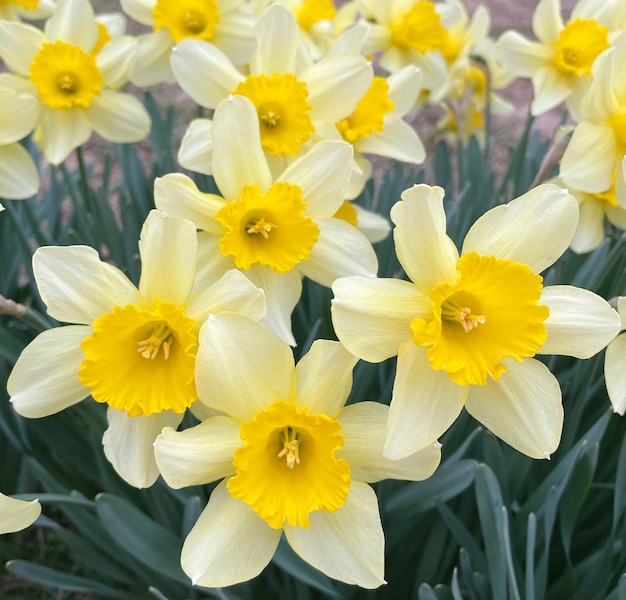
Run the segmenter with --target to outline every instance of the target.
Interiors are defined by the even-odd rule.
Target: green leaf
[[[90,593],[96,594],[100,597],[109,597],[121,600],[127,598],[130,600],[134,597],[127,595],[120,591],[94,580],[79,576],[66,573],[44,566],[24,560],[12,560],[7,563],[6,567],[8,571],[17,576],[47,587],[68,591]]]

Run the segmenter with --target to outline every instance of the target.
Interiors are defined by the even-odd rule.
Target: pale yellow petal
[[[154,444],[156,461],[159,469],[168,485],[175,489],[196,485],[203,485],[235,474],[233,463],[233,453],[242,443],[239,431],[240,423],[228,417],[214,416],[195,426],[179,432],[169,427],[164,428]]]
[[[323,413],[334,419],[345,404],[352,388],[352,371],[358,359],[347,351],[343,345],[338,342],[326,340],[316,340],[308,351],[297,364],[295,374],[295,394],[293,400],[300,407],[309,407],[309,413]]]
[[[98,29],[92,4],[87,0],[60,1],[57,8],[50,18],[45,22],[44,31],[49,41],[61,40],[81,48],[86,52],[90,52],[98,39]]]
[[[299,39],[299,28],[291,12],[283,5],[277,3],[269,6],[259,17],[254,27],[257,40],[257,47],[250,61],[250,72],[254,75],[263,74],[270,75],[274,73],[291,73],[295,71]]]
[[[91,105],[84,110],[88,120],[96,133],[106,140],[118,143],[128,143],[141,141],[148,135],[151,125],[151,119],[142,102],[133,95],[102,89],[100,95],[93,98]]]
[[[559,38],[559,36],[564,27],[563,20],[561,16],[561,4],[560,0],[540,0],[533,15],[532,22],[532,29],[537,38],[544,44],[551,44],[556,42]]]
[[[361,152],[378,155],[413,164],[420,164],[426,159],[426,151],[423,144],[414,128],[398,118],[389,118],[385,123],[384,129],[359,140],[355,144],[357,149]]]
[[[528,40],[516,31],[507,31],[497,40],[496,49],[497,58],[505,69],[519,77],[532,77],[539,69],[544,68],[550,63],[552,56],[550,49],[539,43]]]
[[[170,65],[170,58],[172,54],[172,48],[174,41],[169,34],[167,29],[160,30],[137,36],[137,48],[134,67],[131,76],[131,82],[135,85],[141,87],[149,87],[158,83],[174,81],[174,74]]]
[[[141,258],[141,275],[139,285],[139,290],[144,301],[150,306],[157,297],[164,302],[171,302],[181,306],[186,304],[194,285],[197,249],[196,229],[192,222],[178,217],[171,217],[154,209],[149,214],[143,226],[139,243],[139,250]]]
[[[6,144],[0,147],[0,197],[7,199],[20,199],[29,198],[38,192],[40,180],[36,165],[28,151],[19,143]]]
[[[48,108],[43,111],[40,122],[41,128],[41,146],[47,160],[53,165],[58,165],[64,161],[74,149],[86,142],[92,133],[91,126],[83,110],[74,108],[62,111]]]
[[[376,495],[369,485],[353,480],[345,504],[334,512],[320,510],[312,512],[309,516],[311,527],[307,528],[285,526],[285,533],[287,540],[296,553],[307,562],[330,577],[351,584],[355,584],[368,589],[372,589],[384,584],[384,536],[381,524]]]
[[[572,356],[583,359],[589,358],[604,348],[619,333],[620,321],[617,312],[601,297],[587,290],[565,285],[544,287],[539,303],[549,306],[550,315],[544,323],[548,334],[547,340],[539,352],[543,354],[556,354]]]
[[[207,506],[202,513],[186,539],[182,549],[181,562],[183,569],[191,579],[194,585],[217,588],[233,585],[251,579],[260,573],[270,561],[279,543],[282,531],[270,528],[247,504],[238,499],[233,499],[227,491],[225,483],[221,483],[212,493]]]
[[[38,518],[41,513],[41,506],[37,500],[30,502],[20,500],[12,498],[0,493],[0,534],[13,533],[24,529],[28,527]]]
[[[255,321],[233,313],[221,313],[209,317],[201,329],[199,339],[200,344],[196,361],[196,382],[199,399],[208,406],[240,420],[250,420],[261,409],[276,401],[289,397],[294,366],[294,358],[290,347],[267,328]]]
[[[492,255],[499,259],[508,259],[528,265],[536,273],[540,273],[554,263],[567,249],[574,235],[578,221],[578,203],[567,191],[552,184],[543,184],[505,205],[498,206],[490,210],[477,220],[468,232],[463,245],[463,254],[474,251],[484,255]]]
[[[138,291],[126,276],[117,268],[100,260],[97,250],[86,246],[49,246],[38,248],[33,258],[33,268],[39,291],[50,315],[60,321],[87,325],[103,314],[112,310],[114,306],[122,306],[139,303]]]
[[[606,350],[604,369],[605,382],[611,404],[615,412],[623,416],[626,411],[626,335],[621,334],[610,343]]]
[[[573,89],[566,78],[563,77],[556,68],[550,66],[537,70],[532,77],[534,96],[531,106],[531,114],[534,116],[539,116],[560,105],[568,99],[573,94]]]
[[[7,88],[0,88],[0,104],[2,107],[0,114],[0,146],[17,142],[31,133],[36,123],[39,112],[39,102],[34,96],[25,94],[18,94],[15,90]]]
[[[109,407],[107,413],[108,427],[103,436],[104,453],[122,479],[132,486],[139,488],[147,488],[154,484],[159,474],[154,454],[154,442],[164,427],[177,427],[182,420],[183,415],[168,411],[145,416],[130,417],[125,413]]]
[[[8,69],[16,74],[27,78],[32,61],[46,39],[41,30],[31,25],[13,21],[0,21],[0,56],[6,65]]]
[[[334,297],[331,306],[331,312],[334,329],[340,341],[355,355],[370,362],[380,362],[397,354],[402,343],[412,338],[411,322],[414,317],[426,315],[430,308],[430,298],[421,292],[412,284],[403,280],[355,277],[337,279],[332,286]]]
[[[384,452],[385,457],[395,460],[405,458],[418,451],[433,445],[458,417],[465,403],[469,387],[460,386],[454,383],[445,372],[433,370],[426,354],[426,349],[409,340],[401,345],[398,357],[397,370],[392,393]]]
[[[224,206],[225,200],[219,196],[200,192],[192,179],[181,173],[171,173],[155,179],[154,190],[156,208],[170,215],[184,218],[193,222],[197,229],[214,233],[222,234],[222,227],[214,218],[215,213]]]
[[[212,174],[213,141],[212,134],[212,121],[208,119],[193,119],[189,125],[184,135],[179,148],[178,157],[178,161],[181,166],[192,171],[208,175]]]
[[[559,445],[563,422],[563,411],[559,383],[544,364],[534,359],[527,359],[518,364],[511,359],[505,359],[507,370],[497,382],[489,378],[486,386],[471,386],[466,405],[468,412],[497,436],[520,452],[532,458],[549,458]]]
[[[84,357],[80,345],[84,338],[91,333],[91,328],[83,326],[70,326],[50,329],[39,334],[21,353],[8,379],[7,386],[11,401],[15,409],[20,415],[30,418],[39,418],[54,414],[81,401],[89,395],[89,389],[79,382],[78,371]]]
[[[419,184],[402,192],[402,200],[394,205],[391,210],[391,219],[396,226],[394,230],[394,238],[397,256],[406,273],[416,286],[426,292],[442,282],[456,280],[456,263],[458,259],[458,252],[453,242],[446,234],[446,218],[443,205],[444,192],[442,188]]]
[[[418,481],[428,478],[435,470],[440,463],[441,453],[439,444],[434,444],[399,460],[391,460],[383,457],[389,406],[375,402],[359,402],[345,407],[338,416],[344,438],[344,445],[337,453],[337,457],[345,459],[350,466],[353,479],[369,482],[375,482],[389,478],[413,481]]]

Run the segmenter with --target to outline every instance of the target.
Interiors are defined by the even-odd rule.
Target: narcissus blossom
[[[0,104],[2,108],[0,112],[0,197],[8,199],[21,199],[31,197],[37,192],[39,185],[39,175],[35,164],[30,154],[18,141],[30,134],[36,124],[37,116],[37,100],[34,96],[23,93],[19,93],[12,89],[0,87]]]
[[[398,459],[432,443],[454,422],[463,407],[501,439],[532,458],[548,457],[559,445],[563,416],[559,384],[544,364],[533,357],[537,354],[563,354],[585,359],[602,349],[615,335],[620,324],[616,313],[602,298],[588,291],[570,286],[543,286],[540,273],[553,264],[568,247],[578,222],[578,203],[565,191],[553,185],[540,186],[508,204],[491,209],[471,226],[460,253],[445,231],[446,221],[442,188],[419,185],[405,191],[391,210],[397,256],[410,280],[351,277],[339,279],[333,285],[332,317],[337,335],[350,351],[367,361],[378,362],[398,354],[397,372],[393,390],[384,455]]]
[[[56,9],[56,2],[53,0],[17,0],[13,1],[7,0],[3,0],[0,4],[0,20],[17,21],[24,19],[43,19],[48,17]]]
[[[24,501],[9,497],[0,492],[0,534],[13,533],[22,530],[29,526],[38,518],[41,513],[41,506],[37,500],[30,502]]]
[[[626,328],[626,297],[619,297],[617,300],[617,308],[619,315],[621,324],[620,328],[621,332],[615,339],[608,344],[605,356],[604,372],[606,385],[610,401],[614,411],[623,416],[626,411],[626,334],[623,333]]]
[[[532,115],[540,115],[564,102],[574,115],[578,117],[580,101],[591,83],[593,63],[598,56],[609,47],[616,34],[624,9],[624,3],[620,0],[580,0],[573,8],[567,23],[562,19],[561,0],[540,0],[533,15],[532,29],[538,41],[530,41],[516,31],[506,31],[497,42],[498,58],[506,69],[517,76],[531,78],[534,92],[531,110]]]
[[[594,69],[594,79],[580,106],[580,123],[576,126],[562,159],[559,176],[567,186],[592,194],[603,194],[614,185],[616,198],[620,206],[626,209],[626,189],[625,174],[622,166],[626,152],[626,74],[623,68],[626,57],[626,34],[622,34],[616,41],[613,47],[599,58]]]
[[[212,109],[231,94],[247,97],[254,104],[257,117],[257,124],[264,150],[272,157],[280,170],[286,166],[285,158],[299,155],[302,146],[313,134],[322,135],[321,127],[325,124],[332,124],[350,115],[371,83],[373,75],[372,67],[363,56],[345,54],[326,56],[314,64],[306,54],[299,51],[299,28],[292,14],[283,5],[275,4],[265,10],[255,25],[257,47],[250,60],[250,73],[246,76],[237,69],[223,52],[211,44],[197,40],[185,40],[177,46],[170,62],[178,83],[199,105]],[[210,133],[206,120],[191,124],[197,140]]]
[[[263,326],[242,316],[224,314],[210,317],[201,330],[196,372],[199,397],[205,405],[225,413],[179,433],[167,427],[154,443],[157,462],[167,483],[175,489],[222,479],[184,543],[181,558],[183,568],[197,586],[223,587],[253,578],[270,562],[283,532],[290,546],[306,561],[330,577],[372,589],[384,583],[384,540],[376,496],[369,483],[388,478],[419,480],[429,477],[441,460],[438,443],[397,462],[382,457],[388,406],[373,402],[361,402],[344,407],[352,386],[352,370],[357,360],[338,342],[316,340],[307,354],[295,365],[291,347]]]
[[[136,42],[128,36],[114,38],[101,48],[100,29],[88,0],[61,0],[56,11],[46,22],[43,32],[35,27],[18,22],[0,22],[0,55],[11,73],[0,73],[0,87],[10,88],[18,94],[28,94],[38,99],[28,118],[36,117],[39,129],[38,138],[47,160],[53,164],[60,164],[73,149],[87,141],[93,130],[104,139],[115,142],[135,142],[144,138],[150,130],[150,118],[142,103],[134,96],[116,91],[118,87],[127,81],[134,59]]]
[[[220,104],[215,112],[212,135],[217,152],[213,153],[212,168],[216,184],[223,196],[201,193],[191,179],[181,174],[169,174],[155,181],[155,203],[160,210],[192,220],[200,231],[200,269],[214,277],[235,267],[265,291],[269,311],[263,322],[290,343],[295,344],[291,329],[291,314],[301,294],[303,275],[327,287],[338,277],[353,274],[375,277],[377,266],[376,256],[366,237],[344,219],[334,216],[344,201],[352,164],[352,147],[343,141],[323,141],[313,146],[311,150],[294,161],[275,178],[272,174],[261,145],[256,110],[251,101],[242,96],[233,96]]]
[[[194,377],[199,328],[209,314],[227,310],[239,312],[258,319],[265,314],[265,302],[262,292],[236,271],[229,272],[211,285],[195,290],[197,241],[195,227],[191,222],[152,211],[144,225],[139,246],[142,270],[138,289],[118,269],[100,260],[95,250],[87,246],[40,247],[33,256],[33,268],[39,291],[50,315],[57,320],[76,324],[46,330],[29,344],[21,354],[8,380],[8,390],[14,407],[19,414],[32,418],[46,417],[77,403],[91,394],[95,401],[108,404],[109,427],[103,439],[106,455],[123,478],[136,487],[150,486],[158,475],[151,444],[164,425],[178,426],[186,409],[197,399]]]
[[[254,48],[254,38],[253,27],[255,15],[244,0],[121,0],[121,6],[125,13],[138,22],[152,29],[152,32],[138,36],[138,47],[136,64],[132,76],[132,83],[141,86],[150,86],[160,82],[173,81],[174,77],[170,65],[172,50],[177,44],[187,39],[202,40],[216,46],[236,64],[241,65],[247,63]]]

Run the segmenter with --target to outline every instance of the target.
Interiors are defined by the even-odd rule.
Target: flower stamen
[[[279,227],[272,223],[266,222],[264,218],[262,217],[254,222],[254,220],[248,223],[246,227],[246,232],[251,235],[257,234],[261,234],[265,239],[269,239],[269,234],[273,229],[277,229]]]
[[[158,354],[161,348],[163,352],[163,356],[166,361],[169,358],[170,348],[174,338],[172,331],[166,324],[158,324],[148,338],[137,343],[137,350],[143,358],[154,360]]]
[[[273,128],[277,126],[280,119],[280,116],[278,112],[269,109],[266,113],[261,116],[261,120],[264,125],[269,128]]]
[[[468,307],[464,307],[457,303],[447,300],[442,305],[442,310],[441,315],[444,320],[458,321],[462,326],[466,333],[469,332],[480,324],[485,324],[486,320],[485,315],[476,315],[472,313],[472,309]]]
[[[288,427],[283,430],[283,449],[278,454],[278,458],[285,457],[287,466],[291,469],[293,469],[295,464],[300,464],[299,452],[298,448],[299,444],[299,435],[290,427]]]

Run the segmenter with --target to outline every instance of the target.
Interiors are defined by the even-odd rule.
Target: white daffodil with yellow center
[[[592,80],[592,67],[595,60],[604,50],[608,49],[617,32],[623,8],[622,0],[581,0],[573,7],[568,21],[564,22],[561,15],[561,0],[540,0],[533,15],[532,29],[538,41],[530,41],[514,30],[505,32],[497,42],[498,59],[509,72],[519,77],[531,78],[534,92],[531,111],[534,116],[542,114],[564,102],[573,115],[578,118],[580,103]]]
[[[138,47],[137,58],[131,80],[135,84],[141,86],[151,86],[160,82],[173,81],[174,77],[170,65],[173,47],[185,40],[198,40],[212,44],[224,52],[234,64],[242,65],[247,63],[254,48],[254,40],[253,27],[255,15],[244,0],[121,0],[121,5],[124,12],[136,21],[154,31],[137,37]]]
[[[565,191],[553,185],[540,186],[508,204],[490,210],[473,224],[465,239],[461,255],[446,233],[442,189],[419,185],[403,192],[402,199],[391,209],[397,257],[411,281],[354,277],[338,279],[333,285],[332,319],[338,337],[356,356],[375,363],[398,354],[397,372],[393,389],[385,449],[388,458],[401,458],[436,441],[455,420],[463,407],[493,433],[523,453],[535,458],[548,457],[559,445],[563,416],[559,383],[535,354],[565,354],[585,359],[599,351],[615,336],[619,323],[615,312],[603,299],[590,292],[570,286],[543,286],[540,274],[566,250],[574,234],[578,218],[578,203]]]
[[[257,124],[263,147],[281,169],[287,165],[286,158],[298,155],[302,146],[315,133],[320,140],[322,126],[332,124],[350,115],[369,86],[373,76],[372,67],[363,57],[355,53],[327,56],[313,64],[299,48],[299,27],[293,15],[281,4],[273,4],[262,13],[255,26],[257,47],[250,60],[250,73],[246,76],[241,73],[223,52],[213,45],[194,40],[181,41],[172,57],[171,64],[178,83],[199,105],[212,109],[231,94],[245,96],[254,104],[257,115]],[[197,170],[197,150],[206,150],[206,138],[211,139],[211,126],[209,120],[199,120],[191,123],[180,151],[183,166]],[[192,165],[184,157],[191,157]]]
[[[626,153],[626,78],[621,67],[626,59],[626,34],[622,34],[615,42],[612,49],[601,56],[594,67],[594,79],[580,107],[580,122],[575,128],[561,162],[559,175],[564,184],[582,192],[590,194],[604,194],[609,190],[614,189],[616,199],[620,207],[626,208],[626,182],[623,164]]]
[[[203,484],[222,479],[184,543],[181,558],[182,567],[196,585],[212,587],[229,586],[255,577],[271,560],[283,532],[292,548],[306,561],[329,576],[364,588],[375,588],[384,583],[384,542],[376,496],[369,484],[387,478],[418,480],[429,478],[441,460],[438,443],[397,462],[382,457],[388,406],[365,401],[344,407],[352,386],[352,371],[357,360],[340,343],[318,339],[295,366],[292,351],[286,343],[262,325],[240,316],[223,314],[210,317],[201,330],[196,372],[199,398],[208,408],[222,411],[223,415],[205,420],[199,425],[179,433],[167,427],[157,439],[154,453],[166,483],[175,488]]]
[[[369,242],[355,227],[334,215],[343,203],[351,172],[352,150],[349,144],[339,141],[320,141],[276,177],[272,176],[262,148],[256,110],[251,101],[242,96],[233,96],[220,104],[214,114],[212,137],[217,151],[211,159],[216,184],[223,196],[201,193],[189,178],[181,174],[170,174],[158,179],[155,184],[155,203],[160,210],[192,220],[200,231],[200,269],[214,278],[231,268],[238,268],[252,281],[264,290],[268,301],[268,313],[263,322],[291,344],[295,343],[291,330],[291,314],[301,294],[303,275],[329,287],[336,278],[348,274],[375,275],[377,268],[376,256]]]
[[[109,427],[103,440],[106,455],[123,478],[136,487],[147,487],[156,480],[158,474],[151,446],[164,425],[178,426],[186,409],[197,399],[194,375],[198,330],[208,315],[224,310],[239,312],[258,319],[266,313],[263,293],[238,272],[233,271],[195,291],[197,242],[195,227],[191,222],[152,211],[144,225],[139,246],[142,270],[138,289],[118,269],[100,260],[96,251],[86,246],[42,247],[34,254],[33,267],[39,290],[51,316],[60,321],[77,324],[48,330],[38,336],[21,354],[9,378],[8,387],[13,405],[19,414],[31,418],[48,416],[75,404],[90,395],[98,402],[107,403]]]
[[[38,518],[41,513],[41,505],[35,500],[31,502],[15,499],[0,493],[0,534],[14,533],[28,527]]]
[[[136,43],[129,37],[120,37],[112,40],[98,51],[99,28],[90,3],[86,0],[61,0],[57,9],[45,24],[43,32],[35,27],[17,22],[0,22],[0,55],[11,73],[0,73],[0,86],[12,89],[19,94],[26,93],[39,99],[33,110],[39,131],[37,138],[48,161],[53,164],[62,163],[71,151],[85,142],[94,131],[106,140],[125,143],[139,141],[149,133],[150,117],[140,101],[134,96],[114,91],[127,80],[133,62]]]
[[[8,199],[18,199],[29,198],[37,192],[39,185],[39,177],[37,168],[29,152],[18,142],[29,134],[35,126],[37,118],[37,100],[34,96],[22,93],[17,93],[14,89],[0,87],[0,104],[2,108],[0,115],[0,197]]]
[[[626,297],[619,297],[617,300],[617,308],[620,319],[620,334],[612,341],[608,344],[605,356],[604,373],[606,386],[613,411],[623,416],[626,410],[626,334],[623,333],[626,328]]]

